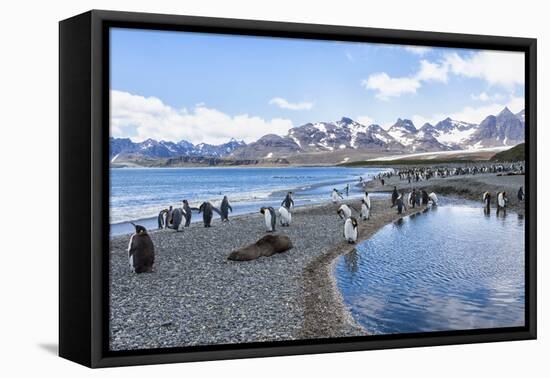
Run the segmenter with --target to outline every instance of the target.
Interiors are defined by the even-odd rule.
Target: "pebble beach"
[[[343,240],[343,221],[335,214],[339,204],[325,203],[294,208],[291,227],[277,226],[276,233],[288,234],[294,246],[288,252],[244,262],[227,261],[227,256],[234,250],[255,242],[266,234],[263,217],[259,212],[231,217],[229,222],[221,223],[217,217],[210,228],[204,228],[201,222],[193,223],[181,233],[171,230],[149,230],[155,248],[155,263],[153,273],[131,274],[127,259],[127,248],[130,235],[113,236],[110,243],[110,344],[111,350],[125,350],[312,339],[368,335],[367,331],[357,324],[344,304],[333,275],[334,263],[337,257],[353,250],[355,246]],[[513,190],[523,184],[524,176],[479,175],[430,180],[410,185],[393,177],[382,187],[377,179],[367,185],[368,192],[386,192],[392,190],[394,184],[406,192],[412,187],[423,188],[459,198],[479,200],[484,191],[509,190],[511,211],[523,212],[523,205],[514,200]],[[395,208],[390,208],[390,192],[372,200],[371,220],[359,221],[359,241],[367,239],[382,227],[408,215],[425,210],[424,207],[409,208],[399,216]],[[360,208],[360,200],[344,201],[356,209]]]
[[[227,257],[233,250],[254,242],[266,234],[261,213],[236,216],[227,222],[214,221],[211,228],[204,228],[201,223],[194,223],[182,233],[171,230],[151,230],[150,234],[155,246],[155,264],[153,274],[131,274],[127,260],[128,235],[115,236],[110,242],[110,277],[111,285],[110,342],[111,350],[124,350],[272,341],[365,335],[366,331],[356,324],[344,306],[331,274],[331,264],[334,258],[355,248],[342,239],[343,221],[335,214],[339,205],[331,204],[304,206],[295,209],[291,227],[277,227],[276,233],[285,233],[291,238],[294,248],[285,253],[246,262],[228,262]],[[371,220],[359,222],[359,238],[364,239],[383,226],[404,216],[422,210],[418,207],[400,215],[391,207],[389,196],[387,200],[372,200]],[[359,201],[347,202],[359,210]]]

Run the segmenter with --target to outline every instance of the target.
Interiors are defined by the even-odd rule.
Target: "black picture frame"
[[[59,356],[90,367],[101,367],[289,355],[472,343],[535,339],[537,334],[536,265],[536,82],[537,56],[536,39],[353,27],[244,20],[92,10],[59,23],[59,173],[59,213]],[[109,28],[114,26],[143,29],[193,31],[211,33],[400,44],[516,51],[525,52],[526,181],[527,185],[525,283],[526,318],[524,327],[343,338],[178,348],[115,352],[108,350],[108,330],[109,158]]]

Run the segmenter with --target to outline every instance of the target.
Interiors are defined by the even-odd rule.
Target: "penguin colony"
[[[234,211],[227,196],[223,196],[219,210],[208,201],[202,202],[198,208],[190,206],[188,200],[184,199],[181,208],[175,208],[171,206],[160,211],[157,220],[159,229],[170,229],[183,232],[183,228],[190,226],[193,212],[197,212],[202,215],[203,224],[205,228],[211,227],[214,213],[218,214],[222,222],[229,222],[229,213]],[[136,232],[131,236],[128,247],[128,257],[131,270],[136,273],[152,272],[154,262],[154,245],[145,227],[133,223]],[[379,175],[379,179],[388,178],[395,174],[399,175],[401,179],[427,180],[431,177],[446,177],[454,175],[494,172],[507,172],[518,167],[511,166],[507,167],[495,165],[486,167],[460,168],[450,169],[417,169],[397,170]],[[356,243],[358,238],[358,219],[352,215],[354,210],[357,214],[360,221],[368,221],[371,216],[371,202],[369,194],[366,190],[361,199],[361,209],[357,210],[348,204],[341,204],[336,211],[338,217],[344,221],[343,228],[343,236],[345,241],[349,243]],[[414,188],[407,195],[405,201],[405,194],[394,186],[391,196],[391,208],[396,208],[397,214],[401,214],[409,208],[414,208],[421,205],[430,207],[437,206],[439,201],[437,196],[434,192],[428,193],[424,190],[418,190]],[[272,207],[260,207],[260,213],[262,214],[266,233],[276,232],[277,218],[281,227],[290,227],[292,220],[292,211],[295,205],[292,192],[288,192],[277,211]],[[505,213],[508,201],[507,192],[496,192],[497,215],[501,212]],[[340,191],[334,188],[330,195],[332,203],[338,205],[345,198]],[[483,192],[482,197],[484,212],[489,212],[492,196],[490,192]],[[516,194],[518,202],[525,201],[525,192],[521,186]],[[349,185],[345,191],[349,196]],[[360,177],[360,182],[364,182]]]
[[[208,201],[202,202],[198,208],[190,206],[188,200],[183,200],[181,208],[169,207],[161,210],[158,215],[158,229],[172,229],[176,231],[183,231],[183,228],[190,226],[193,211],[202,214],[203,224],[205,228],[211,227],[214,213],[219,214],[221,222],[229,222],[229,213],[234,211],[227,196],[223,196],[219,210]],[[129,262],[132,272],[139,273],[152,272],[154,260],[154,245],[144,226],[134,225],[135,232],[130,239],[128,249]],[[371,203],[369,193],[365,191],[361,200],[361,210],[357,210],[353,206],[341,203],[336,212],[339,218],[344,220],[343,231],[343,237],[346,242],[352,244],[357,242],[358,236],[358,220],[353,215],[353,211],[359,214],[359,220],[366,221],[370,219],[371,209]],[[276,232],[277,218],[281,227],[290,227],[292,220],[292,211],[294,207],[293,193],[288,191],[277,212],[273,207],[261,207],[260,212],[263,217],[266,233]],[[332,189],[331,198],[333,203],[338,204],[344,198],[337,189]]]

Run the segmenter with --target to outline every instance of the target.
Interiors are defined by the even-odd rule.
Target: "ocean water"
[[[360,175],[366,181],[388,168],[301,167],[283,168],[126,168],[110,170],[110,212],[111,236],[133,231],[129,221],[137,221],[149,228],[156,228],[156,217],[160,210],[170,205],[181,207],[181,201],[186,198],[192,206],[197,206],[204,201],[209,201],[218,207],[224,195],[227,195],[234,210],[233,215],[255,212],[262,206],[271,206],[278,207],[288,191],[294,191],[294,199],[297,206],[328,201],[333,187],[343,192],[347,184],[350,183],[350,197],[363,195],[357,186]],[[195,221],[201,217],[194,216]]]
[[[418,215],[384,227],[370,239],[359,244],[354,251],[339,258],[334,266],[337,284],[352,315],[370,334],[387,334],[523,326],[525,310],[524,247],[525,226],[523,216],[511,212],[504,216],[497,216],[495,211],[486,216],[480,207],[450,205],[438,207]]]

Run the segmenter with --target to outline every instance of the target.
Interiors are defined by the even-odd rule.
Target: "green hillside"
[[[525,160],[525,143],[521,143],[507,150],[497,153],[489,160],[498,162],[509,161],[521,161]]]

